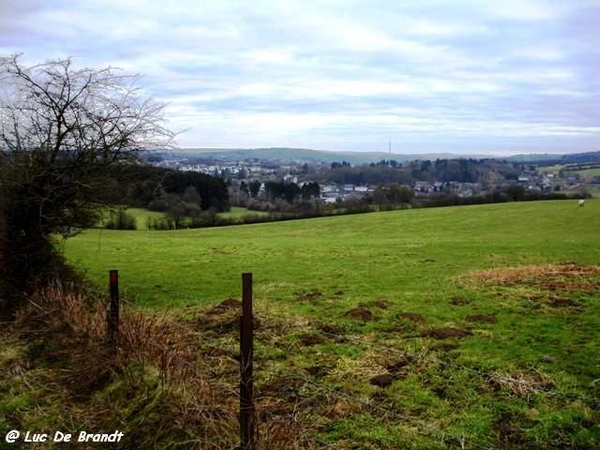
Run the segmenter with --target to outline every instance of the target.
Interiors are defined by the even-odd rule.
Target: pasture
[[[213,378],[235,383],[236,321],[237,311],[215,314],[215,307],[225,300],[240,298],[242,272],[253,272],[255,308],[260,321],[256,346],[258,399],[265,411],[276,406],[295,415],[319,441],[334,448],[593,448],[599,444],[600,346],[597,336],[600,324],[600,202],[591,199],[580,209],[575,201],[552,201],[409,210],[209,229],[152,232],[89,230],[67,241],[63,246],[68,259],[84,270],[99,288],[106,286],[109,269],[119,269],[122,292],[138,307],[172,313],[204,336],[198,343],[199,352],[215,360]]]

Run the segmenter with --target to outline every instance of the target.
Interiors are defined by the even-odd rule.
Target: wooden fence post
[[[116,349],[119,329],[119,300],[118,277],[118,270],[109,270],[110,292],[110,301],[109,308],[107,311],[107,319],[108,341],[111,348]]]
[[[254,450],[256,442],[255,431],[255,414],[253,380],[253,323],[252,300],[252,273],[242,273],[242,315],[240,318],[240,416],[239,414],[241,450]]]

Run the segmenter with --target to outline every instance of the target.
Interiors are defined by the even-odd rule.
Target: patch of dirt
[[[368,309],[363,307],[359,307],[348,311],[343,315],[346,317],[353,318],[361,320],[365,322],[372,320],[373,316],[371,311]]]
[[[428,330],[423,336],[432,338],[437,339],[458,338],[462,338],[467,336],[471,336],[473,333],[467,330],[462,330],[450,327],[442,327],[444,328],[432,329]]]
[[[581,304],[571,299],[563,298],[554,298],[550,304],[551,307],[559,308],[566,307],[579,307],[582,305]]]
[[[380,374],[382,375],[377,375],[371,378],[370,380],[370,384],[373,385],[383,388],[385,388],[389,386],[393,383],[394,379],[394,377],[390,374]]]
[[[451,304],[457,306],[462,306],[470,304],[470,301],[461,297],[453,297],[450,301]]]
[[[379,300],[377,300],[373,302],[372,301],[372,306],[375,307],[382,309],[389,309],[392,305],[392,303],[387,300],[383,299]]]
[[[299,339],[300,343],[304,346],[310,346],[320,344],[324,342],[325,340],[321,335],[315,334],[306,333],[301,335],[300,334]]]
[[[222,314],[229,311],[234,310],[238,310],[241,314],[242,304],[241,300],[230,298],[225,300],[218,305],[217,305],[207,312],[208,315],[215,314]]]
[[[419,323],[421,322],[425,322],[425,320],[421,314],[408,312],[404,312],[397,315],[399,316],[397,317],[409,320],[415,322]]]
[[[317,330],[321,331],[325,335],[331,337],[334,341],[339,342],[345,342],[347,339],[344,337],[345,331],[343,328],[335,325],[324,323],[318,322],[314,325]]]
[[[314,365],[316,366],[312,366],[305,369],[307,373],[308,373],[312,376],[319,378],[321,378],[325,376],[329,373],[330,369],[330,368],[320,365]]]
[[[200,331],[211,331],[220,335],[224,334],[228,334],[238,330],[239,328],[239,315],[232,311],[222,311],[218,312],[215,309],[207,311],[206,315],[199,315],[192,321],[194,329]]]
[[[415,358],[410,355],[406,355],[399,360],[391,363],[386,366],[386,368],[389,372],[393,374],[397,374],[402,373],[404,368],[408,366],[413,362]]]
[[[344,295],[344,292],[340,290],[341,291],[337,291],[332,295],[337,296],[339,296],[337,297]]]
[[[464,318],[467,322],[488,323],[493,324],[497,323],[497,318],[491,315],[481,314],[479,315],[471,315]]]

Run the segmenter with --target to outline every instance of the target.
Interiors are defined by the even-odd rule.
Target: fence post
[[[110,301],[109,308],[107,311],[107,318],[108,342],[111,348],[116,349],[119,327],[119,300],[118,277],[118,270],[109,270],[110,292]]]
[[[252,300],[252,273],[242,273],[242,315],[240,318],[240,413],[239,417],[241,448],[243,450],[254,450],[256,442],[255,433],[255,415],[253,381],[253,323]]]

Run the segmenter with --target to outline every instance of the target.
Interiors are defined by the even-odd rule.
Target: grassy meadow
[[[212,378],[236,384],[237,313],[216,308],[223,300],[240,298],[242,272],[253,272],[255,308],[260,324],[256,332],[256,377],[258,401],[264,422],[284,411],[294,415],[325,448],[361,449],[432,448],[597,448],[600,444],[599,412],[600,373],[600,201],[591,200],[579,208],[576,201],[547,201],[408,210],[208,229],[151,232],[88,230],[64,243],[65,255],[102,290],[107,285],[109,269],[119,269],[121,293],[136,305],[149,310],[170,311],[199,333],[198,350],[212,362]]]

